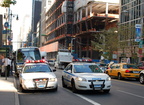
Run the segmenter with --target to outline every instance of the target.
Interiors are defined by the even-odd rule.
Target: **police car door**
[[[72,72],[72,65],[70,64],[65,68],[65,72],[64,79],[66,84],[69,85],[71,84],[71,80]]]

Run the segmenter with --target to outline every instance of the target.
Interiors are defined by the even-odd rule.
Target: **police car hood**
[[[26,73],[22,74],[22,77],[28,79],[41,78],[56,78],[56,76],[53,72],[49,72],[47,73]]]
[[[110,76],[106,75],[108,74],[102,73],[76,73],[76,76],[85,78],[90,79],[98,78],[105,79]]]

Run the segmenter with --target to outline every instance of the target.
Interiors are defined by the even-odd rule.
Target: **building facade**
[[[132,63],[136,63],[142,61],[144,61],[143,40],[144,36],[143,35],[143,29],[144,23],[143,25],[144,19],[144,10],[143,12],[144,6],[144,0],[120,0],[121,7],[120,18],[120,25],[122,32],[120,32],[119,38],[120,42],[120,46],[118,55],[120,59],[125,57],[130,57],[132,62]]]
[[[111,27],[115,27],[118,21],[119,17],[119,0],[115,0],[115,2],[110,0],[55,0],[52,4],[50,8],[47,10],[45,15],[46,17],[46,24],[45,31],[46,29],[45,40],[42,44],[43,46],[39,48],[43,51],[47,51],[49,58],[55,58],[56,56],[56,52],[60,49],[69,49],[69,47],[73,54],[76,54],[78,58],[84,57],[88,57],[94,59],[100,59],[99,52],[93,50],[92,48],[91,41],[93,38],[93,34],[95,34],[99,33],[103,30],[105,29],[109,29]],[[50,3],[50,0],[47,1]]]
[[[31,37],[32,41],[31,39],[32,45],[30,46],[37,46],[37,40],[36,36],[37,32],[37,25],[41,18],[41,6],[42,0],[33,0],[32,3],[32,20],[31,33]]]

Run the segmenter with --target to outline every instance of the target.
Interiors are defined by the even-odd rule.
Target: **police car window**
[[[46,65],[29,65],[25,67],[23,73],[27,73],[40,72],[51,72],[51,69]]]
[[[72,70],[72,65],[68,65],[65,69],[66,70]]]
[[[103,71],[96,65],[74,65],[74,72],[77,73],[102,73]]]

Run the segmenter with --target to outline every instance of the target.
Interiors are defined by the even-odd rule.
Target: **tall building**
[[[32,3],[32,24],[31,28],[32,36],[31,35],[32,39],[31,37],[32,41],[31,40],[32,44],[32,45],[37,46],[35,45],[36,43],[36,34],[37,28],[37,24],[40,20],[41,16],[41,4],[42,0],[33,0]]]
[[[123,58],[130,57],[133,64],[134,63],[138,63],[140,61],[144,61],[144,55],[143,44],[143,40],[144,36],[143,36],[144,16],[144,10],[143,12],[144,6],[144,1],[142,0],[119,0],[121,1],[120,21],[120,27],[122,28],[122,32],[120,32],[120,34],[119,38],[120,42],[119,55],[120,61],[122,57]]]
[[[119,0],[113,0],[115,1],[109,0],[54,0],[53,3],[52,2],[52,0],[47,0],[47,3],[51,3],[53,4],[47,10],[45,15],[46,17],[46,24],[45,31],[46,29],[45,41],[43,41],[42,45],[43,45],[40,49],[47,52],[49,58],[56,58],[56,52],[60,49],[69,49],[80,58],[83,57],[89,57],[93,59],[100,59],[99,52],[93,50],[92,48],[91,41],[93,38],[92,34],[96,33],[95,34],[99,33],[103,30],[105,29],[109,29],[111,27],[115,27],[117,24],[119,17]]]
[[[41,29],[39,30],[41,30],[39,39],[40,45],[41,47],[42,45],[42,43],[40,43],[45,41],[44,37],[46,34],[45,28],[46,26],[45,22],[46,18],[45,19],[46,9],[46,4],[47,0],[42,0],[41,13],[41,27],[40,25]]]

